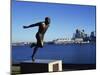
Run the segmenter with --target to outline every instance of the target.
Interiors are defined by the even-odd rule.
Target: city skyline
[[[37,27],[26,29],[22,29],[23,25],[29,25],[40,21],[44,21],[44,19],[47,15],[48,16],[51,18],[51,22],[50,27],[47,32],[45,36],[45,41],[49,41],[53,40],[57,38],[67,38],[65,37],[71,38],[76,29],[84,29],[87,34],[89,34],[93,31],[95,31],[96,17],[96,7],[94,6],[78,5],[68,4],[64,4],[48,3],[31,2],[21,2],[17,1],[17,2],[13,0],[12,5],[12,42],[19,42],[36,41],[35,36],[35,35],[37,31]]]

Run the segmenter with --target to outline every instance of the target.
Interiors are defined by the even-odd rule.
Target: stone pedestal
[[[29,73],[36,73],[49,72],[53,72],[62,71],[62,61],[60,60],[45,60],[47,59],[43,60],[41,59],[37,59],[33,62],[34,61],[27,61],[21,62],[20,66],[21,64],[21,72],[22,74]]]

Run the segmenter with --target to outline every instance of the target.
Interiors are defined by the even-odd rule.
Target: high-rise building
[[[96,42],[96,37],[95,32],[92,31],[90,35],[90,42]]]

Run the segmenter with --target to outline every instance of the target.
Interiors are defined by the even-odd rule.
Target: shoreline
[[[81,43],[43,43],[46,45],[78,45],[91,44],[97,44],[95,42],[83,43],[85,42]],[[20,46],[30,46],[30,44],[13,44],[15,45],[12,44],[13,47]]]

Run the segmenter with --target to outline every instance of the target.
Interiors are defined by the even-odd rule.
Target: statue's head
[[[49,17],[45,17],[45,22],[46,24],[50,24],[50,18]]]

